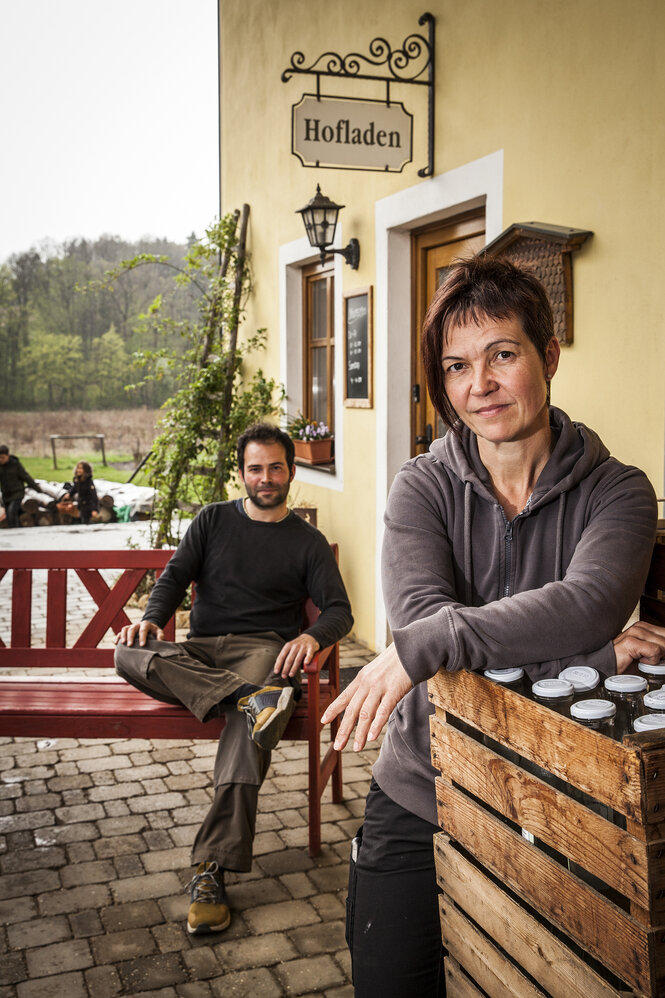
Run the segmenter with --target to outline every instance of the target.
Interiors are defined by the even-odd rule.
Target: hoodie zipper
[[[497,503],[497,507],[500,512],[504,525],[504,573],[503,596],[505,598],[511,595],[510,584],[511,572],[513,533],[513,525],[517,519],[528,513],[532,497],[531,494],[528,498],[524,508],[512,521],[508,521],[502,506]]]
[[[512,553],[513,526],[513,522],[508,522],[502,509],[500,506],[505,526],[504,539],[504,577],[503,598],[508,597],[510,593],[511,559]]]

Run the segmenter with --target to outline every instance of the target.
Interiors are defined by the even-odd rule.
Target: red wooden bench
[[[116,634],[123,625],[131,623],[124,607],[149,569],[160,575],[172,553],[168,550],[96,551],[0,551],[0,580],[12,570],[11,637],[8,645],[0,635],[0,668],[30,669],[30,675],[0,675],[0,736],[29,737],[216,739],[224,723],[223,717],[203,724],[182,707],[163,704],[139,692],[113,672],[113,647],[98,647],[110,627]],[[331,747],[338,724],[331,725],[331,742],[322,760],[320,716],[339,691],[339,649],[337,644],[319,652],[304,672],[303,693],[283,737],[309,742],[309,853],[316,856],[320,852],[321,794],[331,778],[333,802],[343,800],[341,753]],[[75,572],[98,607],[75,641],[67,642],[67,572]],[[33,570],[47,571],[45,647],[33,647],[31,639]],[[47,674],[57,668],[99,669],[99,675]],[[310,599],[305,606],[303,627],[313,623],[319,612]],[[100,572],[108,569],[122,572],[110,587]],[[173,618],[165,628],[167,641],[176,638]]]

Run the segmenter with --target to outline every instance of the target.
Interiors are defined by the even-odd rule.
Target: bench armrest
[[[303,667],[303,671],[308,675],[315,675],[320,674],[321,670],[327,663],[329,658],[334,651],[336,647],[334,644],[324,649],[319,650],[313,657],[309,664]]]

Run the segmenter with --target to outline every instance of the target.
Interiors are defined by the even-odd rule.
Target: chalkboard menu
[[[344,293],[344,405],[350,407],[372,408],[373,404],[373,373],[372,366],[373,344],[373,313],[372,288],[368,287]]]

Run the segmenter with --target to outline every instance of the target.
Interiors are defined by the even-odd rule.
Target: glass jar
[[[665,714],[646,714],[635,718],[634,727],[634,732],[652,731],[660,729],[665,729]]]
[[[616,706],[611,700],[593,698],[580,700],[572,704],[570,710],[571,717],[583,725],[609,737],[614,737]]]
[[[643,695],[644,714],[665,714],[665,688],[660,689],[651,690]]]
[[[606,677],[604,685],[607,696],[616,705],[617,711],[615,722],[615,739],[622,741],[624,734],[632,732],[634,719],[642,714],[644,707],[642,697],[647,688],[647,681],[644,677],[625,674]]]
[[[524,669],[520,667],[516,668],[496,669],[486,669],[483,674],[485,678],[521,693],[526,693],[524,678]]]
[[[503,669],[486,669],[483,674],[488,680],[522,694],[525,694],[524,671],[522,667]],[[500,755],[517,765],[521,762],[519,755],[513,750],[497,742],[485,733],[483,739],[484,744]]]
[[[647,681],[649,690],[654,690],[662,688],[665,684],[665,660],[654,665],[644,662],[638,662],[638,668],[639,672]]]
[[[581,724],[609,737],[613,737],[615,718],[617,712],[616,705],[610,700],[593,698],[574,702],[570,709],[571,717]],[[571,785],[569,795],[608,821],[614,821],[615,817],[613,810],[607,805],[592,798],[577,788]],[[572,860],[568,860],[568,869],[600,893],[607,894],[609,888],[606,884]]]
[[[557,679],[545,679],[534,682],[532,686],[533,697],[536,701],[569,718],[570,707],[573,702],[574,687],[568,680],[555,678]],[[545,782],[564,793],[568,792],[568,785],[565,781],[546,770],[535,764],[529,763],[523,767]]]
[[[591,698],[599,688],[600,684],[600,676],[597,670],[591,667],[580,666],[578,667],[569,667],[565,669],[560,673],[558,678],[566,680],[572,683],[574,688],[574,700]]]
[[[566,716],[570,716],[570,708],[574,698],[574,685],[566,679],[557,678],[555,679],[545,679],[537,681],[532,684],[532,693],[535,700]]]

